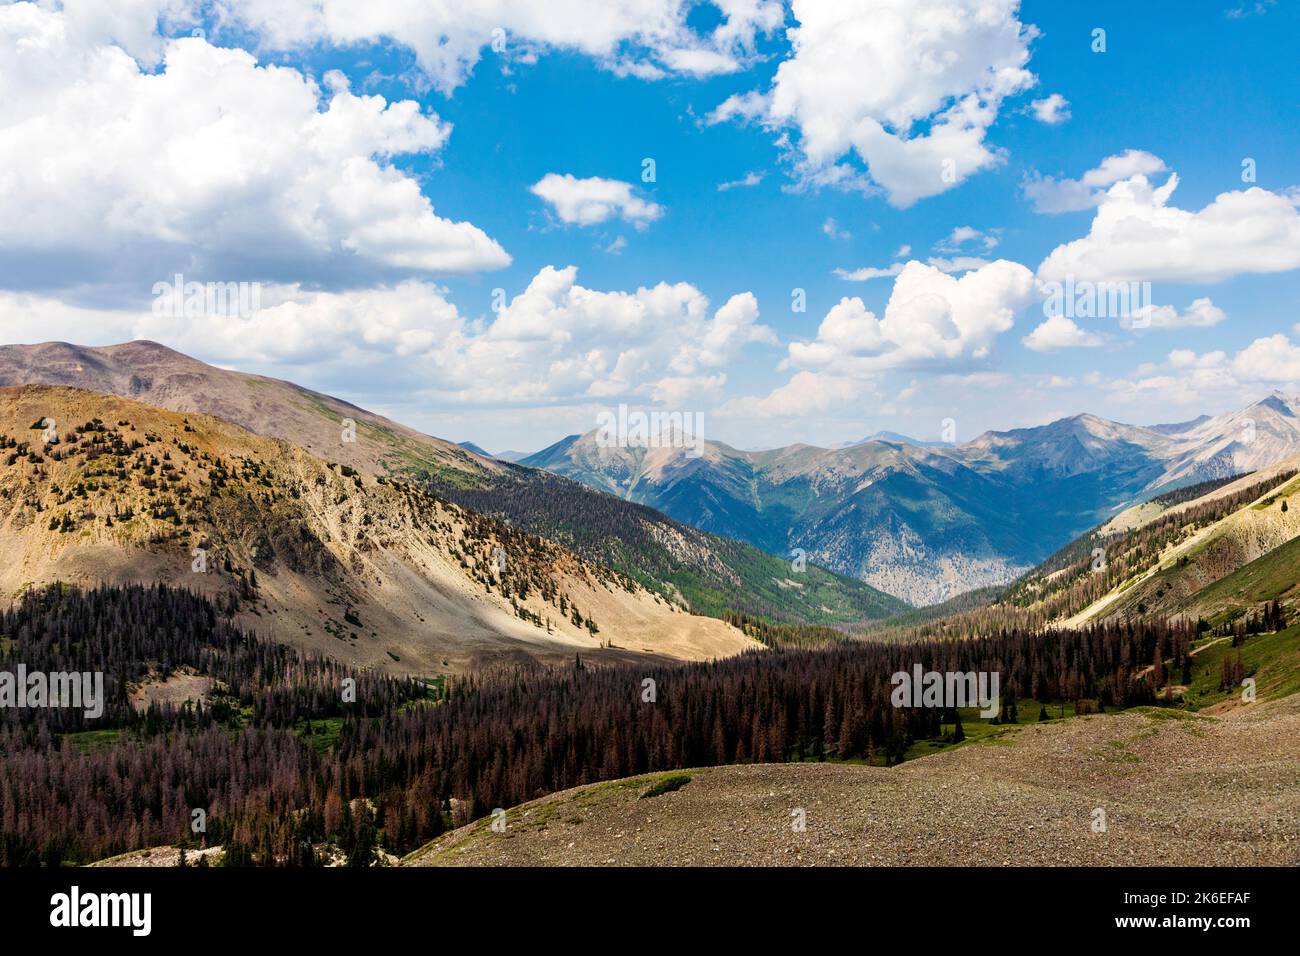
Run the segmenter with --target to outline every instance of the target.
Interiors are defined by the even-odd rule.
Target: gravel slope
[[[505,833],[493,833],[485,820],[451,833],[405,859],[409,865],[1300,865],[1300,695],[1211,717],[1147,710],[1027,726],[995,744],[973,744],[893,768],[820,764],[743,766],[688,771],[691,781],[679,790],[643,800],[640,795],[663,774],[577,788],[511,810]],[[806,832],[792,831],[793,808],[806,810]],[[1106,833],[1093,833],[1094,809],[1105,809]]]

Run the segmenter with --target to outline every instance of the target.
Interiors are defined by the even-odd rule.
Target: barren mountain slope
[[[151,341],[136,341],[104,347],[84,347],[61,342],[0,346],[0,385],[44,384],[68,386],[130,398],[158,408],[207,414],[230,421],[258,435],[283,438],[319,456],[373,474],[399,473],[411,469],[492,474],[500,468],[498,463],[335,398],[277,379],[217,368]],[[346,419],[355,423],[355,441],[342,440]]]
[[[1283,458],[1295,455],[1300,441],[1300,398],[1277,391],[1244,409],[1204,420],[1172,433],[1183,447],[1167,464],[1159,483],[1164,484],[1222,476],[1263,469]]]
[[[901,610],[904,604],[850,578],[838,577],[810,564],[799,588],[784,590],[775,582],[789,576],[789,559],[771,557],[738,542],[723,540],[668,519],[653,510],[601,495],[548,473],[481,456],[468,449],[416,431],[342,401],[289,382],[217,368],[153,342],[137,341],[97,348],[58,343],[0,346],[0,385],[42,384],[72,386],[134,399],[170,410],[211,414],[263,436],[284,439],[319,456],[371,475],[402,478],[423,483],[447,498],[564,545],[590,561],[621,569],[663,596],[698,612],[716,615],[731,610],[799,623],[850,624]]]
[[[1290,456],[1278,460],[1267,466],[1252,470],[1232,480],[1221,479],[1225,482],[1204,493],[1170,504],[1162,504],[1160,497],[1129,507],[1117,514],[1099,529],[1102,533],[1118,532],[1138,529],[1161,517],[1182,514],[1201,504],[1229,497],[1247,488],[1273,476],[1300,469],[1300,456]],[[1183,488],[1184,493],[1194,489]]]
[[[283,441],[262,438],[214,417],[160,410],[121,398],[61,387],[0,387],[0,592],[7,598],[35,582],[161,581],[218,595],[258,632],[345,660],[401,672],[431,673],[466,669],[487,660],[520,655],[572,659],[573,655],[619,658],[643,654],[695,659],[725,656],[756,644],[722,621],[685,614],[621,576],[535,536],[521,533],[409,484],[362,474],[344,465],[325,462]],[[58,443],[47,443],[40,422],[56,422]]]
[[[890,768],[814,763],[735,766],[684,771],[690,782],[673,791],[646,797],[652,787],[680,774],[657,774],[568,790],[509,810],[505,833],[493,832],[485,819],[453,832],[406,858],[406,865],[781,865],[1296,865],[1300,857],[1300,698],[1296,696],[1239,708],[1219,717],[1149,709],[1026,726],[986,744],[972,744]],[[802,809],[807,830],[795,832],[791,815]],[[1098,809],[1104,811],[1105,832],[1093,832]]]
[[[1295,478],[1161,552],[1159,564],[1136,580],[1125,581],[1114,592],[1080,614],[1073,623],[1138,615],[1167,615],[1214,616],[1218,609],[1203,607],[1197,596],[1208,587],[1289,544],[1300,534],[1300,478]],[[1231,490],[1245,486],[1236,482],[1210,495],[1207,500],[1224,496]],[[1196,505],[1195,501],[1170,510],[1174,515]],[[1293,469],[1300,465],[1300,458],[1283,463]],[[1293,568],[1294,576],[1300,580],[1300,565]],[[1237,607],[1237,614],[1255,609]]]

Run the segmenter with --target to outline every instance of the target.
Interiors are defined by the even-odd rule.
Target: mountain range
[[[882,618],[905,607],[901,601],[855,579],[833,574],[811,563],[802,574],[793,574],[790,561],[765,553],[754,546],[701,531],[650,509],[538,469],[518,466],[417,431],[346,402],[286,381],[214,367],[154,342],[138,341],[96,348],[60,343],[0,346],[0,386],[44,385],[75,388],[125,398],[167,411],[212,415],[254,435],[280,440],[330,464],[352,469],[367,478],[395,478],[412,482],[447,501],[564,548],[581,560],[619,572],[675,607],[718,618],[730,612],[790,623],[841,626]]]
[[[805,553],[807,559],[917,605],[938,603],[970,589],[1008,583],[1084,531],[1130,504],[1183,485],[1258,470],[1300,451],[1300,398],[1276,392],[1240,411],[1170,425],[1136,426],[1082,414],[1034,427],[987,433],[960,445],[919,444],[902,438],[876,437],[835,450],[800,444],[764,451],[741,451],[719,442],[705,441],[701,454],[689,455],[684,448],[604,447],[596,431],[572,436],[521,460],[521,464],[542,468],[651,507],[692,526],[751,543],[773,554]]]
[[[274,632],[276,639],[347,663],[394,672],[430,674],[474,670],[495,660],[542,659],[707,658],[735,653],[758,644],[721,620],[687,613],[617,572],[584,560],[566,549],[455,504],[411,482],[371,476],[208,415],[167,411],[126,399],[71,388],[31,385],[0,388],[0,590],[14,596],[37,584],[164,584],[209,594],[242,625]]]
[[[454,503],[566,548],[579,558],[616,570],[678,607],[713,616],[740,613],[801,625],[854,626],[979,588],[1009,583],[1084,532],[1127,508],[1171,489],[1263,469],[1300,451],[1300,399],[1276,392],[1239,411],[1167,425],[1137,426],[1082,414],[1035,427],[987,432],[961,445],[921,442],[884,432],[838,449],[799,444],[764,451],[744,451],[706,440],[697,456],[682,448],[604,447],[596,432],[572,436],[514,463],[488,454],[471,442],[454,445],[332,397],[288,382],[210,366],[156,343],[140,341],[95,349],[62,343],[0,347],[0,385],[42,384],[74,387],[128,398],[163,409],[211,414],[260,436],[282,439],[321,459],[371,476],[408,479]]]
[[[0,348],[0,407],[0,590],[7,600],[4,654],[49,662],[90,654],[120,689],[114,727],[50,724],[29,735],[0,792],[36,778],[47,797],[23,832],[83,833],[60,809],[77,799],[102,821],[115,819],[100,778],[126,774],[157,783],[140,761],[186,761],[187,772],[258,781],[254,769],[317,757],[326,769],[303,780],[360,781],[393,863],[503,862],[480,840],[488,808],[507,805],[517,861],[607,859],[627,842],[591,840],[654,808],[648,839],[714,858],[723,848],[694,837],[740,799],[760,817],[775,785],[818,794],[865,782],[891,790],[903,833],[927,825],[913,813],[939,778],[955,766],[995,781],[1041,781],[1067,752],[1085,755],[1072,776],[1095,777],[1138,739],[1183,747],[1178,773],[1237,780],[1274,772],[1280,795],[1295,771],[1294,738],[1300,557],[1300,456],[1293,448],[1296,401],[1276,394],[1233,414],[1147,428],[1082,416],[942,447],[879,436],[851,446],[742,452],[711,442],[693,459],[670,449],[608,449],[576,437],[548,451],[547,468],[584,461],[601,490],[544,469],[484,456],[287,382],[215,368],[149,342],[98,349],[66,345]],[[669,518],[626,492],[670,487],[670,503],[725,517],[764,535],[763,514],[811,515],[851,539],[857,514],[873,508],[930,548],[946,528],[987,547],[1047,547],[1034,528],[1065,534],[1094,508],[1103,518],[1008,586],[979,589],[919,610],[860,581],[808,564]],[[1001,714],[988,723],[971,707],[953,716],[892,708],[875,688],[917,653],[962,668],[987,659],[1011,676]],[[360,845],[341,820],[344,805],[370,819],[366,802],[315,793],[258,818],[266,828],[312,819],[298,805],[324,805],[320,826],[300,835],[313,860],[352,861]],[[61,858],[131,865],[191,832],[185,815],[145,830],[128,813],[115,836],[57,851]],[[239,805],[275,806],[264,786],[213,800],[215,859],[230,864],[285,856],[227,824]],[[1154,778],[1141,779],[1118,805],[1138,835]],[[672,693],[648,720],[640,692],[647,672]],[[332,692],[343,674],[357,674],[361,714]],[[851,861],[879,862],[880,833],[845,853]],[[1060,831],[1085,849],[1098,847],[1083,818]],[[62,759],[97,762],[99,777],[50,770]],[[1206,830],[1183,847],[1190,860],[1219,845]],[[1293,836],[1279,830],[1265,851],[1288,861]],[[757,844],[747,838],[728,849],[734,862],[754,862]],[[1025,821],[1042,816],[1041,786],[1020,806]],[[261,741],[215,754],[194,742]],[[1213,791],[1223,807],[1241,804],[1236,786]],[[1245,703],[1237,687],[1251,685],[1263,704]],[[1259,819],[1287,815],[1281,797]],[[864,827],[881,816],[863,804]],[[1124,508],[1097,504],[1128,494]],[[1142,852],[1167,852],[1163,837]],[[969,839],[988,842],[983,822]]]

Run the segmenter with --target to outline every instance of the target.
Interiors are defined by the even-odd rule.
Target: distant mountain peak
[[[1300,403],[1300,399],[1287,395],[1282,391],[1275,389],[1269,395],[1250,406],[1252,408],[1266,408],[1288,417],[1297,417],[1296,406]]]
[[[134,350],[139,351],[153,351],[170,356],[176,356],[187,358],[191,357],[154,340],[144,339],[137,339],[104,347],[106,351]]]
[[[1093,435],[1106,434],[1112,434],[1121,429],[1132,427],[1094,414],[1085,412],[1059,420],[1048,426],[1058,425],[1071,428],[1076,431],[1081,430]]]
[[[519,460],[520,464],[531,467],[544,468],[562,459],[570,449],[580,441],[583,436],[575,433],[567,436],[552,444]]]
[[[866,444],[872,442],[885,442],[895,444],[909,445],[915,447],[929,447],[947,445],[951,443],[934,440],[922,440],[900,433],[888,430],[881,430],[857,441],[848,443],[848,447]]]

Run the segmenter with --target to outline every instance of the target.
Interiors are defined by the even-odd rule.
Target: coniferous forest
[[[320,862],[314,846],[333,843],[356,865],[369,864],[377,848],[400,855],[453,826],[556,790],[644,772],[731,763],[863,758],[898,760],[910,741],[935,733],[940,710],[892,706],[890,676],[920,663],[926,670],[998,672],[1002,699],[1090,701],[1107,708],[1154,702],[1149,678],[1137,676],[1157,659],[1183,665],[1196,627],[1155,621],[1045,634],[1011,629],[977,640],[839,644],[809,649],[777,648],[712,663],[594,668],[578,657],[565,668],[517,667],[438,684],[350,671],[235,628],[202,596],[158,586],[84,590],[55,586],[30,593],[0,617],[0,669],[104,670],[108,703],[102,718],[88,722],[80,710],[8,708],[0,717],[0,866],[90,861],[133,849],[173,843],[224,845],[226,864],[311,865]],[[200,704],[133,706],[127,691],[146,675],[155,680],[177,672],[209,676],[213,687]],[[206,813],[206,831],[196,835],[190,825],[195,808]]]

